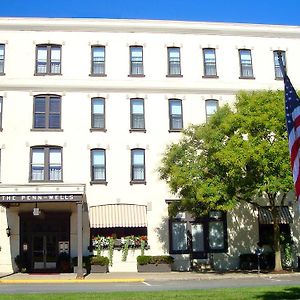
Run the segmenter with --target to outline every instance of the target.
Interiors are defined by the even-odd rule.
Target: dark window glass
[[[130,75],[144,75],[143,60],[143,47],[141,46],[130,46]]]
[[[92,129],[100,129],[104,130],[105,128],[105,99],[103,98],[92,98],[92,114],[91,118],[92,122],[91,127],[92,125]]]
[[[105,181],[106,179],[106,165],[105,150],[103,149],[92,149],[91,152],[91,163],[92,181]]]
[[[34,98],[34,129],[61,129],[61,99],[59,96],[51,95],[39,95]]]
[[[30,177],[31,181],[62,181],[62,149],[59,147],[45,147],[31,147],[31,166]]]
[[[5,46],[4,44],[0,44],[0,74],[4,74],[4,68],[5,52]]]
[[[36,74],[38,75],[42,75],[49,74],[54,75],[61,74],[61,46],[59,45],[37,45],[36,48],[37,53],[36,56]]]
[[[281,54],[283,65],[286,69],[286,56],[285,51],[283,51],[277,50],[273,52],[274,60],[275,74],[275,78],[278,79],[282,79],[283,77],[283,75],[279,64],[278,55]]]
[[[145,129],[144,110],[144,100],[142,99],[132,99],[130,100],[131,106],[131,129]]]
[[[91,74],[94,75],[105,75],[105,47],[103,46],[92,46],[92,63]]]
[[[170,128],[171,132],[172,130],[176,131],[177,130],[181,130],[183,127],[182,107],[182,101],[178,99],[170,99],[169,102],[169,120]]]
[[[240,77],[243,78],[253,78],[253,70],[252,63],[251,50],[244,49],[240,49],[239,51],[240,63]]]
[[[138,182],[145,181],[145,150],[143,149],[132,149],[131,152],[131,178],[132,182]]]
[[[4,98],[0,97],[0,132],[2,129],[2,122],[3,108],[3,99]]]
[[[211,48],[205,48],[207,49],[203,49],[204,68],[204,76],[210,77],[209,76],[215,77],[216,76],[217,76],[216,62],[216,58],[215,49]]]
[[[178,47],[168,47],[168,75],[171,76],[181,75],[181,69],[180,52],[180,48]]]

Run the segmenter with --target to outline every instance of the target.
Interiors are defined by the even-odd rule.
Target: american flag
[[[300,100],[296,92],[287,75],[280,55],[278,55],[279,64],[283,75],[285,91],[285,98],[286,120],[286,125],[288,133],[289,147],[290,157],[294,183],[296,196],[298,201],[300,201],[300,147]]]

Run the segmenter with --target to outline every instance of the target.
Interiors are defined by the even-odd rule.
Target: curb
[[[29,280],[23,279],[10,279],[12,280],[7,279],[1,280],[0,278],[0,284],[21,284],[42,283],[92,283],[117,283],[126,282],[130,283],[135,282],[143,282],[146,280],[142,278],[115,278],[113,279],[66,279],[68,280],[62,279],[27,279]]]

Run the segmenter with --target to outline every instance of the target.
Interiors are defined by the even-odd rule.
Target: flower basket
[[[138,272],[170,272],[171,270],[171,266],[174,261],[174,258],[170,256],[138,256],[137,259],[137,268]]]

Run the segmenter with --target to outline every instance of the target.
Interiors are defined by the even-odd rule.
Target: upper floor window
[[[145,183],[145,150],[143,149],[132,149],[131,152],[131,183]]]
[[[253,74],[252,59],[251,54],[251,50],[245,49],[241,49],[239,50],[240,66],[240,78],[254,78]]]
[[[59,45],[37,45],[36,48],[36,69],[35,71],[37,75],[46,75],[44,74],[54,75],[61,74],[61,46]]]
[[[170,99],[169,102],[169,130],[172,131],[180,131],[183,127],[182,105],[182,101],[179,99]]]
[[[279,63],[278,55],[282,54],[281,55],[284,68],[286,68],[286,56],[285,51],[275,50],[277,51],[273,51],[274,60],[275,74],[275,79],[282,79],[283,77],[283,76]]]
[[[91,75],[96,76],[105,76],[105,46],[92,46],[91,51],[91,56],[92,54],[91,61]]]
[[[103,149],[92,149],[91,152],[91,177],[92,183],[106,183],[106,163],[105,150]]]
[[[30,177],[30,181],[62,181],[62,148],[53,146],[40,146],[36,147],[31,147],[31,160]]]
[[[219,105],[218,100],[214,99],[209,99],[205,101],[206,115],[206,121],[208,121],[208,120],[217,110]]]
[[[180,48],[178,47],[168,47],[168,76],[181,76],[181,63],[180,52]]]
[[[0,44],[0,75],[4,75],[4,68],[5,52],[5,46],[4,44]]]
[[[91,101],[91,128],[95,130],[105,130],[105,99],[103,98],[92,98]]]
[[[143,47],[141,46],[130,46],[130,75],[133,76],[142,76],[144,75],[143,60]]]
[[[204,48],[203,51],[204,69],[204,77],[217,77],[216,58],[215,49],[213,48]]]
[[[33,128],[36,129],[61,129],[61,97],[56,95],[39,95],[34,97],[34,113]]]
[[[140,99],[139,98],[135,99],[130,99],[130,103],[131,119],[131,130],[145,130],[145,126],[144,107],[144,99]]]
[[[3,112],[2,114],[3,110],[3,99],[4,98],[0,97],[0,131],[2,131],[2,116]]]

